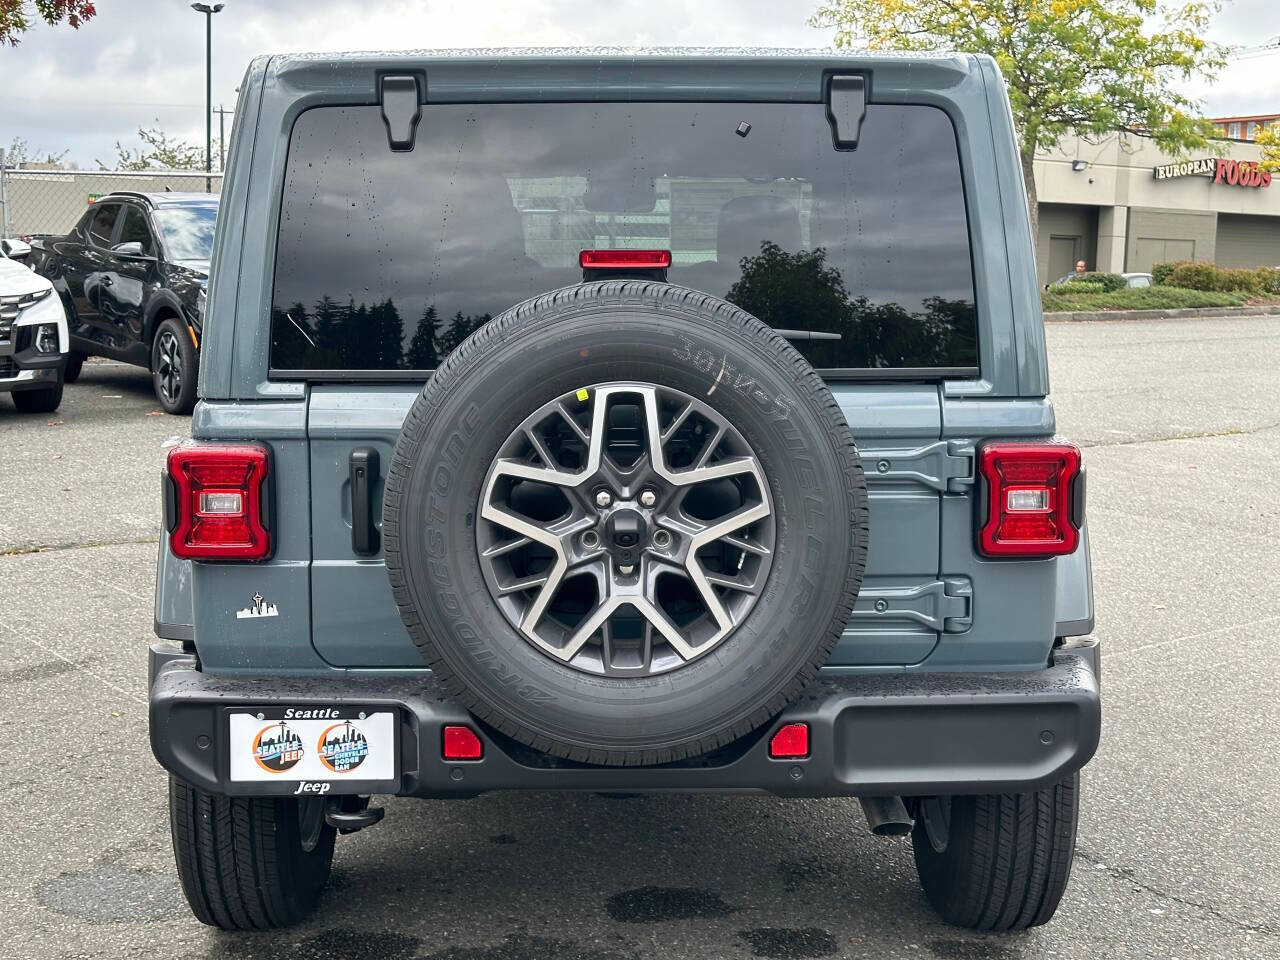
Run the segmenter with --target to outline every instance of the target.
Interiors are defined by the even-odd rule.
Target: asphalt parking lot
[[[415,958],[470,960],[623,960],[627,958],[983,958],[1064,957],[1256,958],[1280,956],[1280,710],[1279,513],[1274,484],[1280,472],[1280,317],[1052,326],[1048,331],[1060,430],[1086,445],[1098,628],[1104,647],[1105,724],[1101,752],[1084,774],[1085,801],[1072,884],[1055,922],[1022,935],[983,938],[946,927],[931,914],[917,885],[908,844],[869,837],[856,802],[684,796],[496,795],[460,802],[390,801],[383,825],[339,841],[332,884],[314,921],[284,933],[230,936],[200,926],[181,902],[168,839],[165,778],[148,751],[145,648],[150,641],[161,444],[188,431],[189,420],[159,415],[145,372],[112,363],[90,363],[56,415],[21,416],[0,396],[0,796],[8,821],[0,851],[0,908],[6,957]]]

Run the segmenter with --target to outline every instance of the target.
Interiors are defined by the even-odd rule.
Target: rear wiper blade
[[[816,340],[831,341],[837,341],[843,339],[841,334],[823,331],[779,328],[774,328],[774,332],[789,340],[808,341]]]

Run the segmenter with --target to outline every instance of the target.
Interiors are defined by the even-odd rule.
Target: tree
[[[147,129],[139,128],[138,136],[144,146],[134,151],[116,141],[117,158],[114,167],[109,168],[99,160],[100,169],[111,169],[131,171],[158,170],[204,170],[204,151],[202,147],[172,138],[157,127]]]
[[[56,153],[38,148],[31,148],[28,142],[24,138],[14,137],[4,155],[4,161],[9,166],[17,166],[25,162],[33,162],[61,166],[70,150],[66,149]]]
[[[438,317],[436,308],[433,304],[426,307],[412,338],[407,353],[406,362],[409,369],[420,370],[431,370],[438,366],[439,354],[436,344]]]
[[[1225,50],[1201,38],[1219,4],[1216,0],[1088,0],[826,0],[809,22],[813,27],[835,27],[837,47],[865,44],[873,49],[922,50],[946,48],[992,55],[1006,79],[1019,137],[1019,149],[1034,232],[1039,222],[1032,161],[1037,152],[1055,146],[1068,131],[1088,137],[1122,133],[1148,137],[1173,155],[1208,145],[1214,128],[1198,114],[1200,105],[1177,90],[1176,85],[1198,75],[1211,80],[1225,63]]]
[[[50,25],[55,25],[65,20],[70,27],[77,30],[83,23],[97,15],[94,4],[85,0],[0,0],[0,46],[16,46],[19,42],[19,36],[31,28],[33,13]]]
[[[1280,172],[1280,123],[1272,122],[1258,132],[1254,140],[1261,148],[1261,166],[1265,169],[1272,172]]]

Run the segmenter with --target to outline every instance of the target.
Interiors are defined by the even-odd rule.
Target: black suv
[[[50,279],[62,298],[70,324],[71,350],[64,377],[68,383],[77,380],[86,355],[101,355],[150,369],[157,397],[166,413],[187,414],[194,408],[204,289],[207,281],[218,199],[212,194],[114,192],[95,201],[68,235],[33,238],[34,270]]]

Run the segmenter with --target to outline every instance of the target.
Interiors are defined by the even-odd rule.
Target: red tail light
[[[266,447],[254,444],[190,442],[173,448],[168,455],[168,481],[166,519],[172,553],[178,557],[199,560],[260,560],[271,554],[271,539],[266,520],[269,461]]]
[[[580,267],[584,269],[666,269],[670,267],[673,257],[669,250],[601,249],[580,250]]]
[[[776,759],[799,759],[809,756],[809,729],[807,724],[802,722],[787,723],[779,728],[770,740],[769,745],[769,757]]]
[[[1080,451],[1074,444],[1060,442],[1036,443],[1001,442],[984,445],[979,452],[978,469],[982,482],[982,509],[984,514],[978,537],[980,551],[988,557],[1068,555],[1077,548],[1081,520],[1083,487]]]

